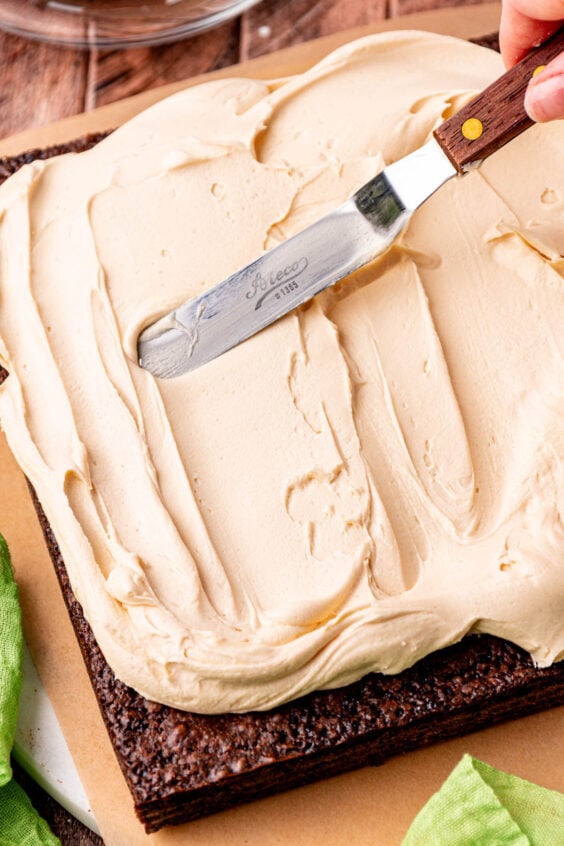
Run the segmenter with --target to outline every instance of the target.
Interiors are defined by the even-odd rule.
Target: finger
[[[500,25],[500,48],[506,67],[511,67],[525,57],[533,47],[537,46],[558,30],[562,23],[562,18],[540,20],[531,17],[523,12],[515,1],[503,4]],[[559,0],[557,4],[553,4],[554,8],[546,8],[545,14],[552,15],[559,11],[560,16],[564,15],[564,3]],[[520,4],[529,7],[536,7],[542,4]]]
[[[539,73],[533,78],[528,87],[525,98],[525,107],[530,117],[537,122],[545,122],[556,119],[564,118],[564,52],[553,60]]]
[[[561,20],[564,16],[564,0],[504,0],[523,14],[531,18],[539,20],[553,20],[551,21]]]

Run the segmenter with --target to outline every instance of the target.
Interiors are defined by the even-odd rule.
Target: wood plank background
[[[214,70],[317,37],[397,16],[438,8],[476,4],[482,0],[264,0],[248,12],[215,29],[188,40],[167,46],[124,50],[74,50],[26,40],[0,32],[0,137],[6,137],[20,131],[88,110],[163,84],[177,81]]]
[[[103,105],[160,85],[182,80],[325,35],[403,15],[447,7],[475,5],[484,0],[263,0],[256,7],[220,27],[189,40],[161,47],[132,49],[124,51],[100,50],[78,51],[26,40],[0,32],[0,137],[4,137]],[[64,846],[102,846],[102,841],[86,829],[34,784],[25,773],[16,767],[17,780],[25,787],[40,813],[47,819]]]

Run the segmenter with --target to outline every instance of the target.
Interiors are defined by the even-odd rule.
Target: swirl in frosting
[[[563,409],[564,123],[534,127],[470,175],[450,181],[415,214],[404,236],[384,256],[208,365],[172,380],[157,380],[136,364],[136,342],[141,327],[217,282],[342,203],[381,168],[423,144],[437,125],[502,72],[501,59],[490,51],[445,36],[406,32],[368,37],[338,50],[307,73],[272,83],[233,78],[193,87],[151,107],[86,153],[31,163],[10,179],[0,191],[0,352],[9,377],[0,389],[0,416],[13,452],[38,494],[58,542],[73,589],[115,675],[148,698],[184,709],[209,713],[269,708],[315,689],[344,685],[370,671],[396,673],[471,632],[488,632],[520,644],[543,666],[564,656]]]

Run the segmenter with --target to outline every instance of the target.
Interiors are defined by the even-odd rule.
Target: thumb
[[[535,75],[529,84],[525,97],[525,108],[531,118],[537,122],[545,122],[564,117],[564,53],[561,53],[542,70]]]

